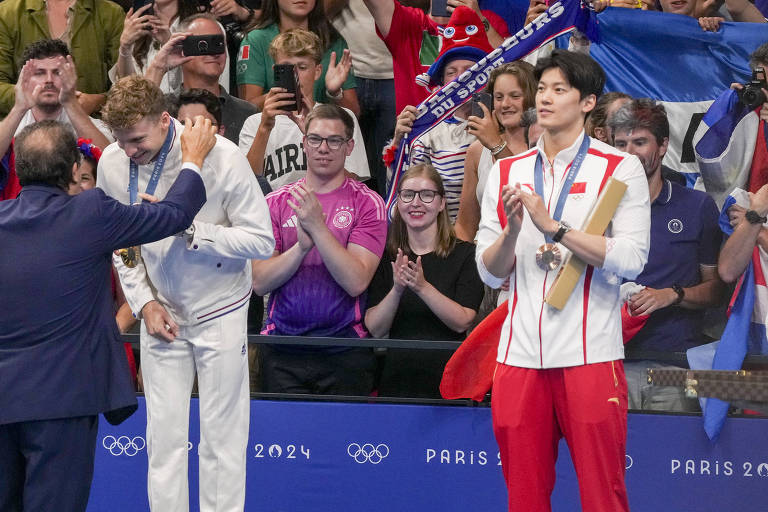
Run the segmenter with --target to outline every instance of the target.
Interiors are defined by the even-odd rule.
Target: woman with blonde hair
[[[474,257],[474,245],[457,239],[451,226],[446,208],[445,191],[440,175],[430,164],[413,166],[403,174],[388,237],[387,250],[369,288],[369,307],[365,316],[365,325],[374,337],[388,335],[392,339],[462,340],[476,313],[483,296],[483,286],[476,269]],[[379,390],[381,396],[439,397],[439,384],[444,366],[452,353],[443,350],[388,349]]]

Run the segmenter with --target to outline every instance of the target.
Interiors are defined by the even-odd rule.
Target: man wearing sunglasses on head
[[[267,320],[262,334],[295,336],[366,337],[367,333],[362,323],[365,304],[365,292],[379,263],[386,239],[387,225],[383,201],[379,195],[345,174],[344,165],[355,144],[352,136],[354,125],[352,118],[343,108],[325,103],[313,109],[307,117],[303,142],[307,163],[307,177],[278,189],[267,197],[276,244],[272,259],[252,262],[254,290],[259,295],[270,293]],[[372,390],[375,360],[371,349],[315,346],[263,345],[261,373],[265,392],[359,395],[367,395]]]

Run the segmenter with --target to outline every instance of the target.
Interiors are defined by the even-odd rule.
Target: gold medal
[[[137,265],[140,258],[140,246],[135,246],[118,250],[122,260],[126,267],[133,268]]]
[[[555,243],[546,243],[541,246],[538,249],[535,256],[537,265],[543,270],[548,271],[556,270],[562,261],[562,255],[560,250]]]

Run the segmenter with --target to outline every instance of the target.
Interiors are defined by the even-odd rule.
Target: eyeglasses
[[[340,136],[332,136],[327,138],[318,136],[319,135],[310,134],[305,137],[308,145],[314,148],[319,148],[325,140],[327,145],[330,150],[337,150],[343,145],[350,140]]]
[[[421,190],[401,189],[399,195],[400,200],[406,203],[411,203],[417,194],[423,203],[430,203],[434,200],[436,195],[441,195],[438,191],[427,189]]]

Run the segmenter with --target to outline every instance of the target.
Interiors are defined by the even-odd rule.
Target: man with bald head
[[[237,144],[241,127],[248,117],[258,112],[258,108],[248,102],[232,96],[220,85],[219,80],[225,69],[227,56],[222,45],[220,54],[195,56],[184,56],[180,46],[187,35],[199,36],[220,35],[226,39],[225,31],[213,15],[204,12],[187,17],[179,23],[179,31],[168,40],[147,69],[146,77],[159,86],[165,73],[174,67],[182,66],[182,90],[195,89],[205,89],[214,94],[221,102],[223,136]]]

